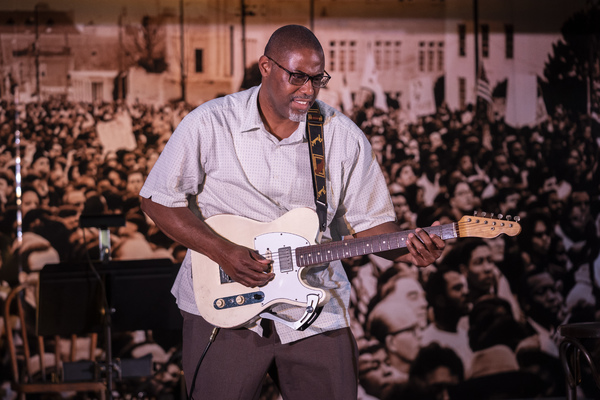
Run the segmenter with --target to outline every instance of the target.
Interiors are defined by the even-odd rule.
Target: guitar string
[[[285,257],[279,256],[280,252],[279,250],[275,250],[264,254],[258,253],[261,256],[267,259],[270,259],[274,261],[280,261],[278,260]],[[354,249],[356,249],[356,243],[350,243],[351,246],[340,250],[344,252],[349,249],[350,254],[346,257],[339,257],[339,251],[336,252],[336,259],[342,258],[353,257],[359,254],[352,254]],[[319,257],[322,253],[326,252],[326,248],[325,250],[319,252],[319,254],[315,254],[314,252],[306,252],[307,257]],[[399,240],[395,247],[391,247],[388,249],[379,250],[382,251],[386,251],[406,247],[404,246],[400,246]],[[291,249],[291,256],[294,257],[296,256],[296,249]],[[329,242],[338,247],[340,243],[334,242]],[[363,244],[369,241],[363,241],[362,245]],[[368,253],[364,253],[359,255],[370,254]],[[326,245],[329,243],[325,243],[321,245]],[[372,253],[378,252],[377,250]],[[402,239],[399,236],[398,239]],[[406,240],[401,240],[404,242]]]
[[[506,227],[495,225],[486,225],[481,222],[470,221],[472,222],[457,222],[456,224],[461,228],[466,228],[476,226],[483,229],[488,229],[492,227],[497,228],[502,228],[499,230],[504,230],[512,227]],[[262,257],[270,259],[274,261],[279,261],[280,257],[279,254],[279,250],[275,250],[268,253],[263,254],[259,253]],[[403,236],[407,237],[409,233],[414,233],[414,230],[399,232],[397,239],[402,239],[402,235]],[[406,246],[399,246],[400,242],[398,240],[397,247],[392,247],[388,250],[403,248]],[[292,257],[296,257],[296,249],[292,249],[291,254]],[[495,232],[493,233],[498,235],[502,234],[507,234],[507,232]],[[315,253],[310,252],[306,252],[307,256],[310,257]],[[359,254],[354,255],[350,254],[348,257],[340,257],[341,258],[353,257]],[[496,220],[508,223],[514,223],[510,221]],[[357,246],[353,246],[348,250],[352,250]],[[335,243],[335,245],[340,245],[334,241],[329,243]],[[516,225],[511,228],[516,230]],[[321,256],[320,254],[316,254],[315,257]],[[321,245],[325,245],[328,243],[324,243]],[[395,236],[392,233],[391,236]],[[459,234],[457,237],[461,237]],[[356,243],[352,243],[353,245]],[[339,258],[339,254],[337,255]]]

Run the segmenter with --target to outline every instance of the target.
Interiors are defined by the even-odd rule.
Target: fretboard
[[[346,258],[404,248],[408,239],[408,234],[416,232],[412,230],[372,236],[333,242],[296,248],[296,259],[298,267],[305,267],[311,265],[321,264]],[[456,223],[451,223],[438,226],[421,228],[429,234],[434,234],[445,240],[458,237]]]

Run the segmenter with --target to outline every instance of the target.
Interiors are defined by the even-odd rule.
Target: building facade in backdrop
[[[430,0],[394,1],[340,0],[318,1],[290,0],[277,2],[261,1],[206,0],[188,4],[183,2],[157,6],[156,15],[136,16],[127,13],[126,5],[115,11],[113,24],[78,23],[74,10],[53,10],[46,5],[38,5],[34,10],[0,11],[0,71],[2,75],[1,96],[8,99],[17,86],[22,102],[59,96],[76,101],[109,101],[120,99],[161,104],[180,99],[197,104],[223,94],[239,90],[246,73],[251,72],[273,30],[284,24],[295,23],[311,27],[320,39],[326,52],[327,70],[333,77],[329,89],[321,95],[341,106],[349,98],[360,101],[362,91],[384,93],[412,117],[432,113],[434,88],[438,103],[443,98],[451,109],[459,109],[475,101],[478,73],[476,63],[485,70],[491,88],[510,77],[529,83],[528,77],[542,76],[545,62],[553,44],[560,39],[560,27],[566,17],[584,6],[584,1],[541,0],[528,2],[495,0],[480,2],[475,17],[472,0]],[[479,51],[476,59],[476,36]]]

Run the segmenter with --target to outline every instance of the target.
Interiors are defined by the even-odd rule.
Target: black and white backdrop
[[[0,5],[0,303],[19,282],[35,281],[45,264],[100,257],[93,230],[84,235],[77,222],[81,214],[121,213],[128,223],[111,234],[114,260],[170,258],[179,263],[186,250],[163,235],[139,209],[138,190],[176,125],[192,108],[212,98],[258,84],[256,62],[271,32],[282,24],[297,23],[312,28],[323,44],[331,84],[319,96],[351,117],[367,135],[388,182],[400,224],[407,229],[455,221],[466,215],[520,219],[521,234],[481,240],[467,238],[450,241],[439,263],[423,269],[370,256],[344,260],[352,284],[352,328],[359,344],[360,399],[550,398],[564,396],[564,376],[558,360],[559,324],[599,319],[600,259],[599,157],[600,133],[600,6],[598,1],[357,0],[221,1],[90,2],[69,0],[42,2],[9,0]],[[158,373],[145,388],[147,397],[181,397],[177,333],[126,332],[118,335],[115,354],[152,353]],[[4,337],[1,341],[2,397],[13,398]],[[278,399],[277,391],[270,381],[266,383],[262,399]],[[584,384],[581,395],[597,399],[599,391]],[[17,207],[17,185],[22,205]]]

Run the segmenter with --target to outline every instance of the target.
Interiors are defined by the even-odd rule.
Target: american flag
[[[493,102],[492,98],[492,94],[489,82],[486,75],[484,65],[482,64],[479,75],[477,85],[477,97],[479,97],[491,105]]]

